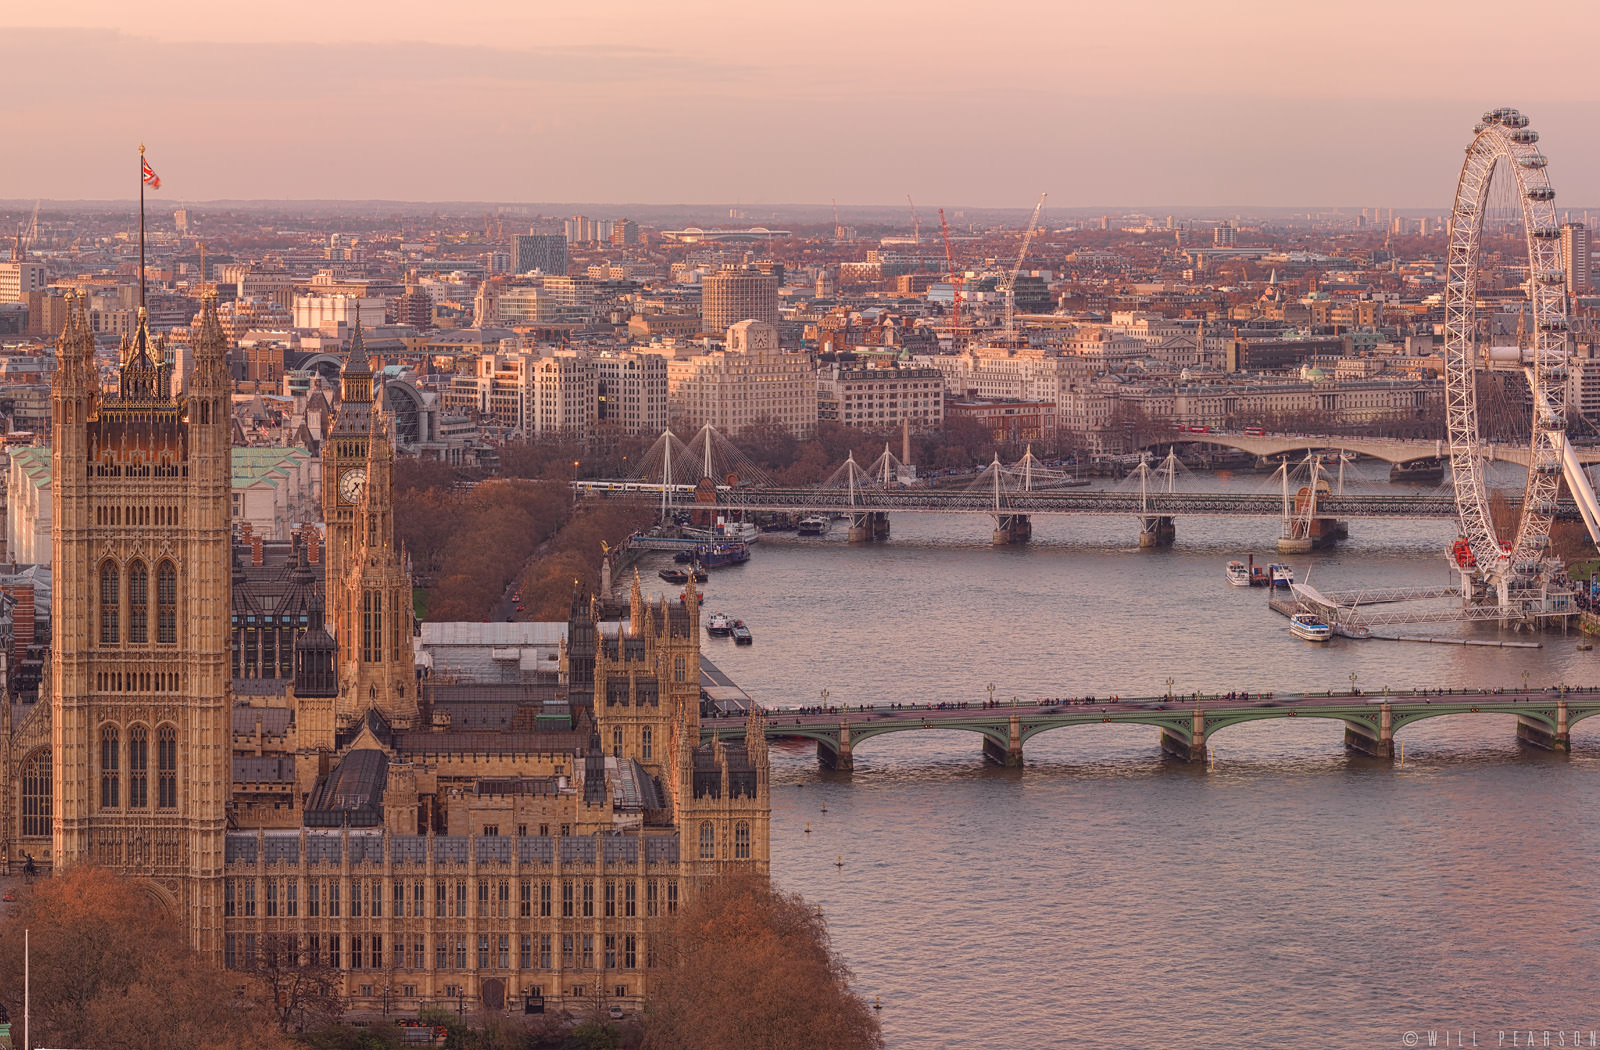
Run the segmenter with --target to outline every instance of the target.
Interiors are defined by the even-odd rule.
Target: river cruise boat
[[[713,613],[708,619],[706,629],[709,634],[715,636],[725,636],[730,634],[732,630],[732,621],[722,613]]]
[[[1290,631],[1295,637],[1312,642],[1327,642],[1333,635],[1332,627],[1313,614],[1307,613],[1298,613],[1291,617],[1289,627]]]
[[[1276,563],[1269,566],[1271,588],[1292,588],[1294,581],[1293,569],[1289,565]]]
[[[1249,568],[1242,561],[1232,560],[1227,563],[1225,570],[1226,579],[1230,585],[1238,587],[1247,587],[1251,584]]]
[[[697,545],[696,554],[699,564],[708,568],[716,568],[744,563],[750,558],[749,546],[742,542],[717,542]]]
[[[800,535],[820,536],[826,533],[831,526],[831,520],[825,515],[810,515],[799,520],[797,530]]]

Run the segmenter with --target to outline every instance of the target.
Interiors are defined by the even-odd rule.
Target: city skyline
[[[34,86],[0,122],[10,140],[29,144],[0,177],[0,198],[103,199],[129,195],[132,148],[144,139],[174,200],[625,201],[652,204],[895,203],[908,193],[928,207],[1020,207],[1047,188],[1054,207],[1356,207],[1439,208],[1473,117],[1496,104],[1522,107],[1561,145],[1551,160],[1564,201],[1600,200],[1600,148],[1582,133],[1594,90],[1582,75],[1582,42],[1595,14],[1568,2],[1547,15],[1565,30],[1541,49],[1502,48],[1499,7],[1356,4],[1331,23],[1250,2],[1224,15],[1163,2],[1137,23],[1099,8],[1022,5],[1005,21],[956,10],[929,16],[895,3],[862,10],[828,2],[794,20],[705,0],[660,10],[628,0],[575,10],[535,11],[485,3],[447,20],[421,5],[354,2],[275,24],[182,2],[134,16],[106,3],[7,12],[16,77]]]

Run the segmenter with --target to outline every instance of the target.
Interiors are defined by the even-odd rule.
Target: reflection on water
[[[1587,1011],[1600,966],[1591,875],[1600,835],[1585,815],[1600,799],[1600,725],[1579,723],[1572,757],[1547,755],[1518,746],[1509,716],[1429,720],[1403,729],[1404,766],[1345,754],[1337,721],[1261,721],[1217,732],[1211,771],[1164,761],[1149,727],[1085,726],[1030,739],[1021,771],[985,766],[976,735],[942,731],[883,735],[860,744],[853,776],[821,772],[811,747],[774,746],[773,869],[780,881],[821,904],[865,994],[880,997],[892,1047],[1397,1045],[1407,1029],[1477,1027],[1482,1046],[1502,1027],[1600,1026]],[[1074,695],[1177,691],[1347,689],[1352,671],[1362,688],[1531,684],[1600,682],[1600,663],[1557,634],[1535,651],[1340,639],[1323,648],[1293,640],[1260,591],[1227,587],[1222,564],[1250,552],[1273,561],[1274,521],[1180,520],[1173,550],[1138,552],[1134,523],[1123,519],[1036,520],[1032,544],[993,550],[985,517],[895,517],[888,545],[848,547],[840,529],[825,539],[765,536],[748,566],[713,573],[708,608],[744,618],[756,634],[752,648],[707,640],[710,655],[763,704],[846,703],[969,699]],[[1354,522],[1345,548],[1293,560],[1322,589],[1445,584],[1452,524]],[[1496,628],[1433,624],[1427,635],[1495,638]]]

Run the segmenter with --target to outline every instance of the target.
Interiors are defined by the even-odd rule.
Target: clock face
[[[365,468],[353,468],[343,471],[340,475],[338,481],[338,494],[342,502],[348,505],[353,505],[359,502],[367,480]]]

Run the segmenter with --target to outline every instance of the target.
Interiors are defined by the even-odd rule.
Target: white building
[[[50,447],[35,446],[15,449],[11,452],[7,472],[6,559],[19,564],[51,564],[51,529],[52,515]]]
[[[890,367],[842,366],[836,363],[824,365],[818,372],[818,419],[838,422],[844,425],[871,429],[898,426],[905,422],[917,429],[939,428],[944,420],[944,376],[938,369],[928,366]]]
[[[668,362],[671,416],[691,428],[708,424],[728,434],[736,434],[756,424],[773,421],[798,438],[814,436],[818,414],[815,368],[810,353],[781,351],[775,326],[762,321],[745,320],[728,327],[726,349]]]
[[[293,326],[298,329],[319,329],[326,325],[354,326],[359,312],[363,327],[370,327],[384,323],[388,301],[382,297],[360,297],[342,294],[295,296],[293,308]]]

